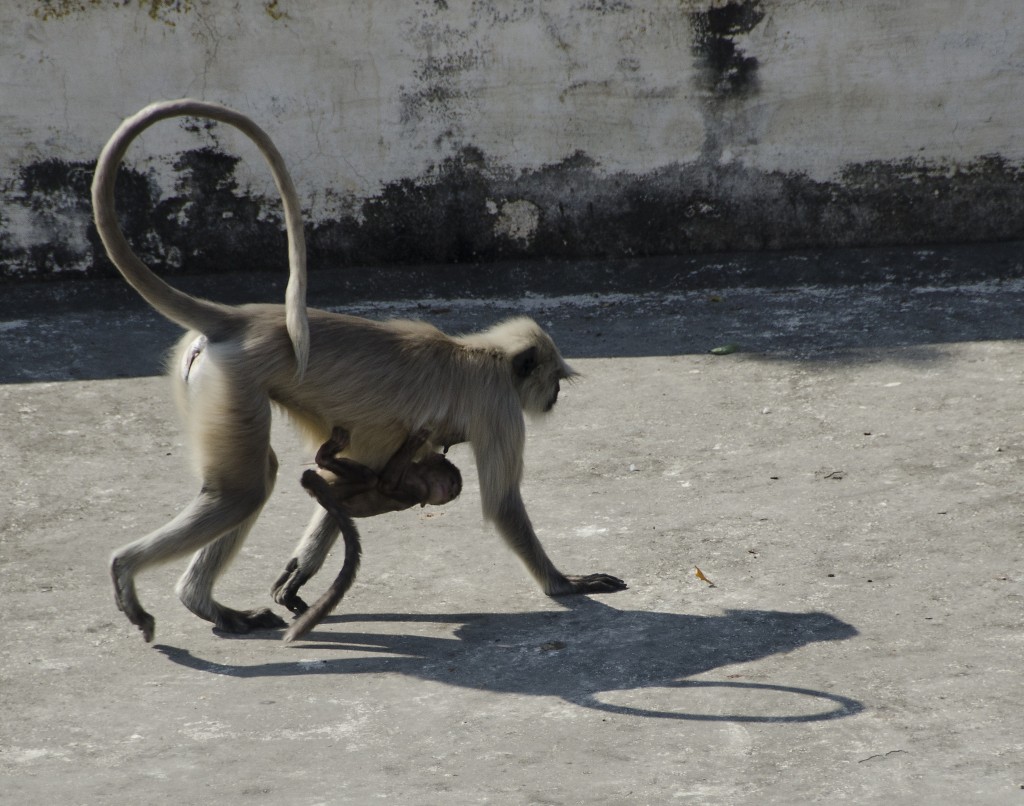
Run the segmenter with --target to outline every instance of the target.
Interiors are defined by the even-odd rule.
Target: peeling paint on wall
[[[1014,0],[981,0],[969,9],[953,0],[939,0],[927,9],[877,0],[678,0],[640,4],[583,0],[375,3],[275,0],[238,8],[183,0],[14,0],[0,8],[0,67],[4,73],[0,158],[10,170],[0,175],[0,280],[109,274],[90,217],[88,190],[94,157],[120,118],[155,98],[191,95],[227,102],[250,114],[270,132],[287,159],[306,205],[311,266],[665,255],[715,251],[1024,238],[1024,112],[1017,100],[1024,56],[1024,9]],[[142,257],[163,273],[281,269],[285,254],[278,202],[260,159],[225,128],[185,122],[148,131],[119,178],[118,201],[124,227]]]
[[[527,246],[533,239],[538,229],[540,218],[540,208],[532,202],[524,199],[503,202],[499,208],[494,202],[487,202],[487,212],[498,214],[494,223],[494,231],[496,236],[503,237]]]

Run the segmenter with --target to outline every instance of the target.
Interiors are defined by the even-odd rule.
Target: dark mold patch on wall
[[[959,166],[912,161],[850,165],[835,182],[817,182],[798,174],[756,172],[736,165],[711,166],[703,162],[672,166],[643,175],[605,174],[584,154],[521,175],[489,164],[479,149],[467,148],[422,177],[395,182],[362,204],[359,214],[307,227],[312,269],[353,265],[479,262],[515,258],[619,258],[723,251],[959,242],[1024,238],[1024,185],[1021,167],[992,156]],[[235,175],[238,159],[207,148],[181,154],[174,191],[162,196],[148,176],[123,168],[117,185],[121,223],[141,257],[163,274],[282,270],[286,254],[277,199],[257,199],[239,191]],[[53,226],[44,244],[19,250],[10,237],[0,242],[6,279],[109,275],[111,271],[90,221],[89,188],[91,165],[49,160],[24,169],[17,201],[44,227]],[[529,231],[516,235],[499,226],[503,208],[512,202],[534,212]],[[77,228],[84,234],[79,239],[65,236]]]
[[[763,20],[765,13],[759,0],[747,0],[743,2],[730,2],[721,7],[691,13],[690,17],[693,33],[692,49],[699,69],[699,85],[716,98],[735,98],[750,94],[756,87],[758,61],[756,57],[747,55],[736,43],[735,36],[749,33]]]
[[[993,156],[959,167],[910,161],[850,166],[836,182],[816,182],[800,174],[754,172],[739,166],[677,165],[642,175],[603,175],[583,153],[551,166],[514,176],[502,170],[488,170],[480,152],[468,148],[429,177],[395,183],[364,204],[361,216],[318,225],[310,235],[312,265],[485,261],[510,258],[614,258],[723,251],[994,240],[1024,237],[1024,188],[1021,169]],[[516,201],[527,202],[538,210],[536,230],[527,238],[508,237],[496,225],[501,206]]]
[[[235,175],[239,158],[208,147],[183,152],[174,165],[178,175],[173,196],[158,201],[154,207],[149,236],[154,252],[173,267],[210,273],[229,271],[261,271],[279,267],[282,246],[281,225],[276,205],[253,197],[239,190]]]
[[[87,271],[88,249],[88,222],[91,211],[89,192],[93,166],[87,163],[48,159],[26,167],[20,173],[15,199],[17,204],[27,210],[37,229],[46,235],[19,254],[19,250],[8,245],[3,263],[5,268],[20,263],[41,274],[79,272]]]
[[[138,255],[148,264],[164,273],[212,273],[279,269],[284,247],[278,202],[258,199],[239,191],[234,173],[239,159],[207,147],[182,153],[174,165],[177,175],[173,194],[163,195],[150,176],[123,166],[119,168],[116,199],[119,221]],[[18,247],[5,221],[0,218],[0,279],[63,279],[72,275],[113,276],[117,273],[107,259],[92,220],[90,192],[94,163],[61,161],[52,158],[23,168],[16,188],[6,199],[8,208],[21,207],[33,221],[37,236],[33,245]]]

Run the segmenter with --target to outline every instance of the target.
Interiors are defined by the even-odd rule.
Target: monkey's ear
[[[513,370],[517,377],[522,378],[528,377],[536,368],[538,364],[537,351],[537,347],[534,345],[520,352],[513,357],[512,362]]]

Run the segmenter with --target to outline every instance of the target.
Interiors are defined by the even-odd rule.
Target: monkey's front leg
[[[115,601],[118,609],[126,615],[130,622],[136,626],[142,631],[144,640],[148,643],[152,641],[155,628],[155,621],[152,615],[143,609],[137,595],[133,576],[125,574],[122,561],[115,556],[111,562],[110,570],[115,592]]]
[[[493,518],[499,532],[513,550],[523,561],[548,596],[608,593],[624,590],[628,587],[624,581],[608,574],[566,575],[560,572],[549,559],[534,531],[518,491],[513,489],[504,496]]]

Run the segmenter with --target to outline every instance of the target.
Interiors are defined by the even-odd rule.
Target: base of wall
[[[311,267],[371,265],[483,263],[513,259],[606,260],[743,251],[1024,239],[1024,185],[1021,168],[994,156],[956,167],[922,162],[872,163],[848,167],[836,181],[818,183],[802,175],[758,172],[737,165],[679,164],[645,175],[605,175],[583,154],[542,169],[514,175],[471,148],[417,179],[396,182],[343,217],[306,226]],[[278,200],[257,198],[240,191],[235,175],[238,158],[205,147],[179,155],[173,192],[161,191],[147,175],[123,168],[117,189],[122,225],[141,257],[162,274],[216,274],[235,271],[275,271],[284,263],[284,242]],[[22,169],[17,196],[8,201],[46,230],[48,237],[31,248],[19,248],[0,231],[0,280],[113,276],[91,222],[89,187],[93,165],[49,160]]]

